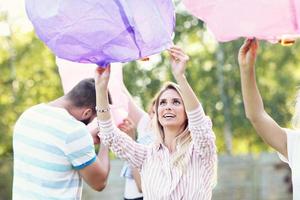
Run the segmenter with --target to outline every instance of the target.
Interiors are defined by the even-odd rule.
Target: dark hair
[[[94,113],[96,113],[95,106],[96,108],[96,99],[95,82],[93,78],[88,78],[82,80],[71,89],[66,95],[67,99],[71,101],[75,107],[87,107],[91,108]],[[110,93],[108,93],[108,98],[110,105],[112,102],[110,94]]]

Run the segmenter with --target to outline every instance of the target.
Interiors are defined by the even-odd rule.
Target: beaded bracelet
[[[110,111],[110,108],[109,107],[104,109],[100,109],[96,107],[98,106],[95,107],[96,111],[97,112],[102,113]]]

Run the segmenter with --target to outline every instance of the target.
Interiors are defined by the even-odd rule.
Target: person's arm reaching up
[[[97,113],[98,124],[100,128],[99,136],[101,140],[104,144],[109,146],[109,148],[121,158],[126,159],[131,165],[135,167],[140,168],[147,155],[148,148],[145,146],[137,143],[128,136],[128,135],[121,131],[112,124],[111,115],[108,100],[108,91],[107,87],[110,75],[110,66],[104,68],[98,68],[95,74],[95,80]]]
[[[259,135],[261,136],[263,140],[277,151],[287,157],[287,137],[284,130],[268,115],[264,109],[262,98],[259,91],[256,83],[255,70],[255,64],[258,46],[258,43],[256,39],[247,39],[243,45],[240,49],[238,57],[240,68],[241,80],[242,92],[246,116],[250,121]]]

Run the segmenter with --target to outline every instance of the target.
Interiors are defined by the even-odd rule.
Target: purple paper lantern
[[[161,52],[172,45],[172,38],[175,22],[174,6],[171,0],[69,0],[26,0],[26,8],[27,14],[33,25],[37,34],[58,57],[72,61],[86,63],[95,63],[102,66],[115,62],[126,62],[138,59]]]

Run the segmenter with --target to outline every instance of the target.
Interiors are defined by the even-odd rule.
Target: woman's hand
[[[106,66],[108,67],[100,67],[102,66],[97,67],[96,71],[95,72],[95,83],[96,87],[103,89],[107,89],[110,76],[110,65]]]
[[[172,72],[175,77],[176,79],[176,77],[184,75],[187,61],[189,60],[189,56],[186,55],[182,50],[182,49],[176,46],[172,46],[168,51],[171,57],[171,60]]]
[[[95,80],[96,100],[96,107],[97,117],[99,121],[106,121],[111,119],[111,116],[109,110],[108,89],[108,85],[110,74],[110,66],[109,64],[106,68],[100,67],[98,67],[95,71]]]
[[[258,43],[259,42],[255,39],[247,39],[241,47],[239,51],[238,60],[239,64],[241,68],[246,69],[253,68],[255,64],[257,55]]]

